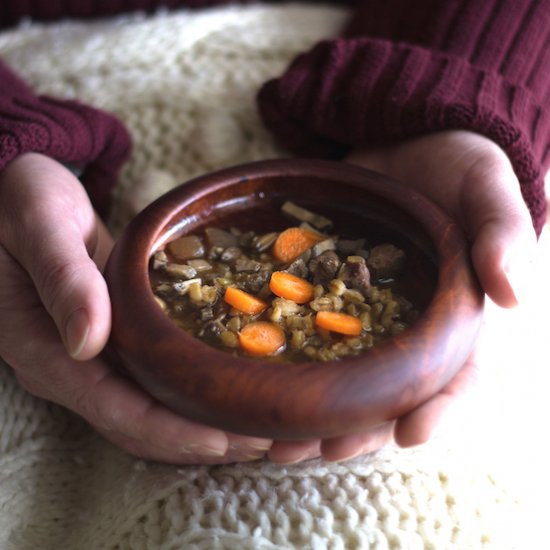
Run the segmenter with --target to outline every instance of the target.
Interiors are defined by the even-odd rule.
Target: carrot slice
[[[272,249],[273,256],[280,262],[288,262],[292,261],[318,242],[324,238],[306,229],[298,227],[291,227],[281,232],[274,243]]]
[[[265,310],[268,306],[268,304],[262,300],[244,291],[234,287],[228,287],[225,292],[224,297],[225,302],[241,312],[248,314],[258,314]]]
[[[356,336],[360,334],[362,330],[362,323],[360,319],[344,313],[327,311],[321,311],[317,313],[315,320],[316,325],[330,331],[345,335]]]
[[[313,285],[304,279],[283,271],[276,271],[272,273],[269,285],[271,291],[278,296],[293,301],[298,304],[303,304],[313,299],[314,293],[314,289]]]
[[[282,328],[272,323],[264,321],[258,321],[247,324],[239,333],[239,342],[242,348],[250,354],[256,356],[264,356],[273,354],[280,350],[285,345],[285,334]]]

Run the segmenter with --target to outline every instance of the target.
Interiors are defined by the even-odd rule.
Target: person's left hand
[[[220,463],[254,460],[263,456],[272,440],[237,435],[189,421],[166,408],[114,368],[101,353],[109,337],[111,322],[110,298],[101,271],[112,246],[112,238],[96,215],[80,181],[56,160],[37,153],[26,153],[13,160],[0,174],[0,357],[11,367],[22,386],[33,395],[57,403],[79,415],[106,438],[126,451],[141,458],[177,464]]]
[[[519,183],[507,156],[494,142],[480,135],[466,131],[446,131],[419,137],[387,148],[355,150],[345,161],[375,170],[407,184],[432,199],[462,226],[470,240],[473,263],[483,289],[496,304],[503,307],[513,307],[518,304],[524,292],[522,284],[526,279],[534,253],[536,238],[530,215],[521,195]],[[428,440],[450,408],[456,408],[465,392],[476,383],[478,368],[474,352],[454,379],[436,395],[409,414],[365,432],[321,441],[317,440],[296,443],[280,441],[274,443],[268,455],[273,462],[290,463],[321,455],[327,460],[336,461],[371,452],[391,442],[406,447],[420,444]]]

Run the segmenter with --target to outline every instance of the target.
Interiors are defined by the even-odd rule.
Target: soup
[[[275,361],[331,361],[361,353],[406,330],[419,314],[417,308],[406,294],[401,279],[407,260],[405,252],[390,242],[370,243],[365,236],[342,237],[330,220],[287,201],[282,210],[295,222],[284,229],[265,232],[229,228],[207,227],[199,233],[180,237],[153,254],[150,263],[151,287],[160,306],[175,323],[192,335],[220,349],[243,356],[263,357]]]

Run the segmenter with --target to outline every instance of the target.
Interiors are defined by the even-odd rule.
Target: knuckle
[[[113,431],[114,427],[108,422],[98,402],[95,398],[93,389],[87,388],[83,388],[73,396],[73,402],[71,407],[76,413],[84,418],[93,425],[100,431],[109,432]]]
[[[13,369],[17,370],[20,363],[18,355],[8,338],[1,333],[0,334],[0,356],[5,363],[13,368]]]
[[[37,363],[37,358],[43,354],[43,350],[37,349],[37,345],[32,340],[25,342],[16,328],[16,333],[12,330],[0,330],[0,355],[3,361],[11,367],[18,375],[22,373],[31,373],[39,367]]]
[[[85,385],[74,395],[72,409],[95,426],[98,431],[107,433],[129,435],[125,425],[125,418],[123,414],[124,403],[112,398],[107,390],[110,374],[107,373],[89,385]]]
[[[43,398],[49,398],[42,385],[31,378],[19,372],[16,372],[16,377],[19,383],[24,390],[32,395],[36,397]]]

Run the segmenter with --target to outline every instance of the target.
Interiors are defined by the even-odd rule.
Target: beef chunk
[[[341,264],[339,257],[333,250],[328,250],[314,258],[309,262],[308,266],[313,275],[313,284],[319,284],[326,286],[331,280],[335,278]]]
[[[378,279],[393,278],[403,269],[406,257],[405,252],[392,244],[382,244],[372,248],[367,260],[367,264],[374,278]]]
[[[248,292],[253,294],[257,294],[261,291],[263,287],[268,281],[272,272],[265,270],[254,273],[241,273],[237,274],[236,279],[239,286],[244,290]]]
[[[365,259],[359,256],[349,256],[341,267],[339,274],[339,278],[345,283],[347,287],[357,290],[364,294],[366,293],[370,286],[370,273],[365,261]]]
[[[309,271],[303,258],[299,257],[291,263],[286,267],[285,271],[291,274],[304,279],[308,277]]]

